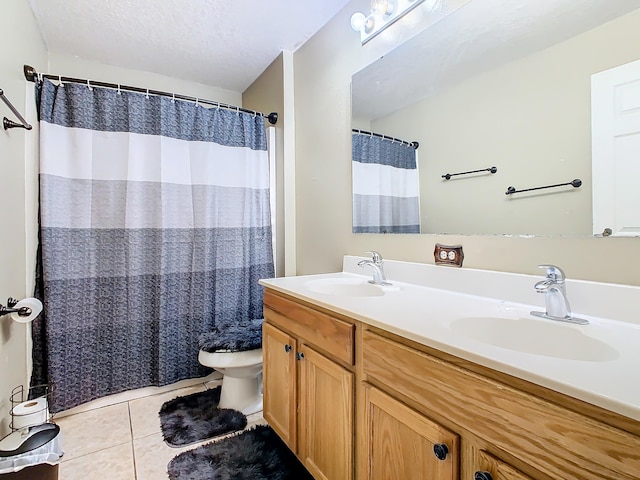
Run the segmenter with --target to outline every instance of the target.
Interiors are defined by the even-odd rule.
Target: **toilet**
[[[235,329],[231,329],[224,332],[210,332],[200,336],[198,360],[203,366],[210,367],[223,374],[222,387],[219,408],[228,408],[237,410],[247,415],[262,411],[261,375],[262,371],[261,325],[262,319],[248,327],[241,328],[241,332]]]

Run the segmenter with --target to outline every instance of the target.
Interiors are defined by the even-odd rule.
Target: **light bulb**
[[[355,12],[351,17],[351,27],[356,31],[361,31],[365,25],[366,23],[366,18],[364,14],[360,12]]]
[[[375,24],[375,19],[373,15],[368,15],[370,16],[366,17],[365,22],[363,29],[365,33],[369,34],[370,33],[374,30]]]
[[[393,13],[394,9],[394,2],[390,0],[372,0],[371,4],[371,8],[372,12],[379,15],[383,17],[387,17]]]

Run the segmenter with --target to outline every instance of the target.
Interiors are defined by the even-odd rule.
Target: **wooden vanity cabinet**
[[[288,445],[317,480],[349,480],[354,478],[354,406],[355,384],[354,362],[355,324],[311,308],[267,290],[265,296],[263,335],[264,374],[263,379],[264,405],[263,417]]]
[[[365,326],[362,330],[362,360],[363,380],[433,421],[445,426],[461,437],[460,478],[466,480],[548,480],[552,479],[609,480],[636,480],[640,478],[640,440],[638,423],[549,390],[428,348],[387,332]],[[617,428],[615,424],[624,425],[628,429]],[[360,466],[367,461],[361,457]]]
[[[627,418],[548,389],[423,345],[402,337],[270,290],[266,288],[263,344],[264,364],[264,417],[297,455],[317,480],[598,480],[640,480],[640,422]]]

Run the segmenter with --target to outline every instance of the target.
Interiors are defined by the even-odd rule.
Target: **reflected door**
[[[592,157],[593,211],[593,233],[597,235],[605,232],[614,236],[640,236],[640,146],[640,60],[592,75]]]

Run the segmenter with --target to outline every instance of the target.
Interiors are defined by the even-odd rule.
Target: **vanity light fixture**
[[[426,0],[371,0],[371,12],[367,15],[361,12],[354,13],[351,18],[351,25],[353,29],[360,32],[362,45],[366,43],[390,25],[417,6]]]

